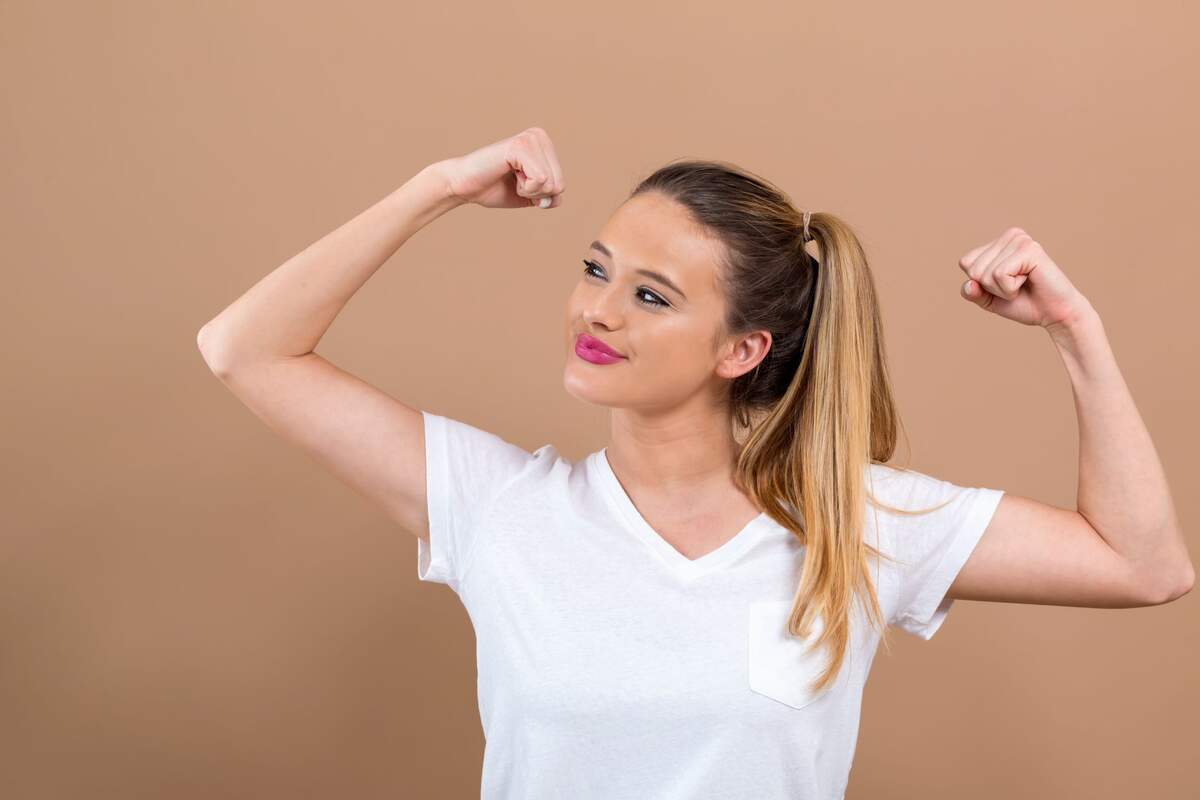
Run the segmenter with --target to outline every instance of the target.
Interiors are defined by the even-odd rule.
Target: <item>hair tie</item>
[[[812,211],[805,211],[803,217],[803,223],[802,242],[808,242],[814,238],[809,231],[809,225]]]

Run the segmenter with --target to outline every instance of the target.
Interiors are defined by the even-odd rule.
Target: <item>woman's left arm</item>
[[[1014,321],[1045,327],[1069,374],[1077,412],[1080,442],[1076,512],[1006,493],[978,545],[949,590],[949,596],[970,599],[1121,608],[1170,602],[1191,590],[1195,573],[1173,504],[1164,468],[1117,364],[1098,313],[1031,236],[1019,228],[1010,228],[1000,237],[967,253],[959,262],[968,277],[961,294],[979,306]]]
[[[1116,362],[1099,316],[1089,303],[1070,318],[1046,327],[1068,372],[1072,386],[1079,430],[1078,511],[1113,549],[1137,566],[1150,589],[1173,599],[1191,590],[1195,572],[1181,531],[1164,470],[1150,436]]]

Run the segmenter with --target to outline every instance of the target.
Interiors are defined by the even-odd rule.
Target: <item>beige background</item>
[[[989,315],[959,297],[959,255],[1015,224],[1031,232],[1097,308],[1168,472],[1185,528],[1197,517],[1196,326],[1197,13],[1181,4],[902,3],[561,4],[0,3],[3,196],[4,511],[0,571],[0,794],[13,798],[477,797],[481,758],[472,628],[451,591],[415,578],[416,540],[307,457],[278,440],[210,374],[194,344],[199,327],[276,265],[388,193],[423,166],[539,124],[554,138],[568,180],[564,206],[551,212],[459,209],[418,234],[357,294],[319,346],[322,355],[411,404],[577,458],[605,444],[607,410],[579,404],[562,390],[561,314],[585,247],[640,176],[680,155],[731,160],[779,182],[800,206],[841,214],[863,237],[882,296],[892,368],[910,443],[898,457],[945,480],[996,487],[1073,509],[1078,464],[1069,380],[1046,333]],[[898,633],[892,656],[878,655],[867,690],[849,798],[1196,797],[1198,592],[1163,607],[1109,610],[961,602],[931,643]],[[479,339],[508,348],[504,358],[478,350]]]

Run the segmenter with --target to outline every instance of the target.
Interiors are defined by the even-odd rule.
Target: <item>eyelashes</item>
[[[665,307],[670,305],[666,301],[650,290],[641,286],[637,291],[637,301],[645,305],[655,307]],[[603,268],[595,262],[585,259],[581,262],[585,265],[584,274],[599,277],[601,276],[591,271],[594,269],[602,272]],[[643,299],[643,293],[654,299],[650,300]]]

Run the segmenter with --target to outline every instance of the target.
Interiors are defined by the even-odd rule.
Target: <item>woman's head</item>
[[[662,191],[644,190],[637,192],[616,210],[583,255],[579,264],[580,278],[567,303],[568,364],[564,381],[571,394],[598,405],[634,409],[645,414],[669,413],[692,404],[724,408],[732,381],[754,368],[770,347],[770,332],[757,330],[744,337],[731,338],[723,335],[727,306],[721,276],[727,260],[726,245],[717,234],[700,225],[688,207]],[[625,357],[615,364],[596,364],[574,353],[580,335],[595,337]]]
[[[733,165],[717,161],[684,160],[669,163],[642,180],[609,220],[580,265],[581,277],[567,304],[569,351],[565,383],[571,394],[597,404],[659,414],[702,408],[725,414],[745,436],[733,477],[753,500],[805,544],[804,569],[790,624],[793,634],[807,635],[812,613],[821,615],[825,626],[817,644],[830,643],[836,655],[817,685],[824,686],[837,674],[848,637],[849,608],[856,592],[866,596],[868,611],[881,630],[884,625],[867,566],[869,553],[879,553],[863,541],[864,480],[870,461],[886,462],[894,452],[899,424],[890,389],[874,282],[859,240],[845,223],[830,213],[810,212],[806,243],[803,213],[773,184]],[[593,336],[626,357],[613,365],[595,365],[574,352],[579,335]]]
[[[566,323],[571,353],[581,333],[598,339],[628,357],[615,365],[596,365],[576,356],[569,358],[566,385],[571,393],[594,404],[665,412],[691,402],[713,403],[747,426],[749,413],[765,410],[782,398],[799,365],[816,296],[817,262],[805,247],[802,214],[778,188],[731,165],[708,161],[682,161],[670,163],[643,180],[611,217],[580,263],[581,278],[568,302]],[[809,235],[815,236],[827,215],[810,213]]]

